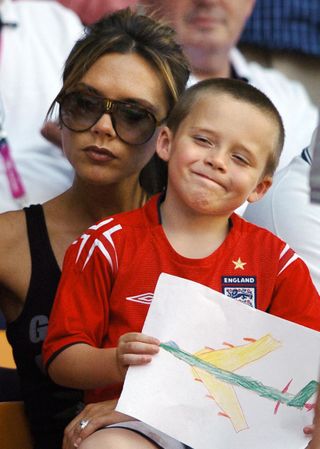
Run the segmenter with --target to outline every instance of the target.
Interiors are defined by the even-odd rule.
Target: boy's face
[[[203,214],[210,214],[228,216],[245,201],[254,202],[261,198],[273,182],[271,176],[263,176],[269,155],[274,150],[278,136],[278,130],[271,118],[254,106],[225,94],[204,94],[197,100],[188,116],[182,122],[174,136],[167,127],[159,134],[157,149],[159,156],[168,162],[169,177],[167,195],[171,195],[176,204],[183,204],[192,209]]]

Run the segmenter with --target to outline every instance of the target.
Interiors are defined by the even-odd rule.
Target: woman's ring
[[[81,430],[85,429],[89,423],[90,420],[88,419],[81,419],[79,423],[79,426]]]

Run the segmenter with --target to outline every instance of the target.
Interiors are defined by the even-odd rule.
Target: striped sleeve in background
[[[313,159],[312,161],[310,175],[310,183],[311,193],[310,198],[312,203],[320,203],[320,123],[317,129],[315,138],[313,141],[314,148],[312,148]]]

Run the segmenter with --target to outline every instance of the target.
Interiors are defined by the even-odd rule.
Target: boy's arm
[[[84,344],[76,344],[65,349],[57,355],[49,366],[48,371],[50,376],[55,382],[66,386],[85,390],[98,388],[123,382],[129,365],[141,365],[151,362],[152,356],[158,352],[160,341],[152,337],[139,333],[128,333],[121,336],[117,348],[103,349],[94,347]]]
[[[111,294],[113,281],[116,276],[118,260],[116,253],[116,245],[93,231],[87,238],[89,231],[69,248],[66,254],[61,279],[50,318],[47,337],[43,346],[44,361],[50,376],[57,383],[70,387],[82,389],[94,389],[123,382],[128,366],[134,364],[142,364],[150,362],[152,357],[160,349],[158,340],[139,333],[128,333],[119,338],[118,348],[103,348],[108,333],[109,319],[109,301]]]
[[[105,386],[110,376],[110,384],[119,377],[115,360],[115,349],[102,350],[102,344],[107,333],[109,320],[109,301],[112,279],[114,275],[110,264],[97,247],[92,251],[92,242],[98,241],[94,233],[88,240],[81,238],[68,249],[64,262],[61,279],[50,317],[47,337],[43,346],[43,354],[44,362],[54,380],[67,386],[86,388],[88,384],[101,385],[103,377]]]
[[[124,380],[124,375],[120,370],[116,360],[116,348],[105,349],[97,348],[84,344],[79,343],[68,347],[58,354],[53,360],[48,367],[48,375],[57,383],[68,387],[86,390],[105,387],[111,385],[122,383]]]
[[[298,257],[297,259],[278,274],[272,301],[268,310],[269,313],[315,330],[320,331],[320,297],[313,283],[308,269],[305,263]]]

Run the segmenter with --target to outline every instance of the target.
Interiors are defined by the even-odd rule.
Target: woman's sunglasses
[[[61,123],[69,129],[75,132],[82,132],[88,130],[99,121],[102,115],[106,113],[110,115],[113,127],[118,137],[127,144],[134,145],[140,145],[146,143],[153,135],[157,126],[160,126],[165,120],[158,122],[153,114],[146,109],[133,103],[118,101],[107,99],[97,95],[84,92],[72,92],[63,96],[58,102],[60,106],[59,114]]]

